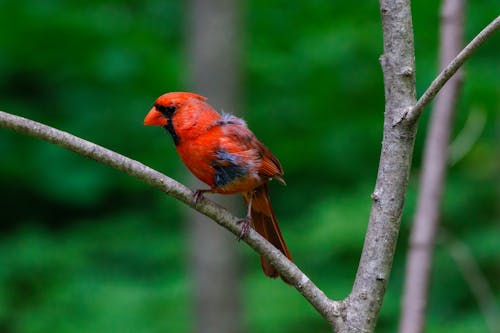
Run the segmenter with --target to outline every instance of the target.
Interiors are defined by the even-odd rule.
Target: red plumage
[[[196,94],[184,92],[173,92],[162,95],[158,98],[144,120],[144,125],[162,126],[169,132],[173,139],[178,153],[184,163],[194,175],[211,188],[195,191],[195,199],[200,198],[204,192],[227,194],[242,193],[245,201],[248,205],[248,214],[244,220],[243,233],[248,229],[250,221],[256,231],[270,242],[291,260],[291,256],[282,235],[270,203],[267,184],[271,179],[275,179],[284,184],[282,167],[277,159],[262,142],[261,143],[248,128],[243,120],[234,116],[226,114],[221,115],[205,102],[206,98]],[[264,273],[268,276],[273,278],[279,276],[278,272],[261,256],[261,262]]]

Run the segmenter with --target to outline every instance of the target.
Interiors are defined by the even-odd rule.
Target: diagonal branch
[[[497,16],[494,20],[483,29],[440,73],[428,88],[409,112],[405,116],[406,121],[411,123],[416,121],[422,113],[424,109],[441,89],[444,85],[457,71],[472,54],[494,33],[500,28],[500,16]]]
[[[96,161],[112,167],[141,180],[175,198],[208,217],[234,234],[239,235],[241,230],[238,224],[239,219],[223,208],[209,200],[203,198],[197,205],[193,199],[193,192],[183,185],[155,170],[137,161],[131,159],[91,142],[54,128],[28,119],[0,111],[0,126],[12,129],[18,132],[55,144]],[[256,232],[251,229],[242,239],[255,251],[264,256],[304,297],[334,328],[342,322],[340,314],[342,306],[340,302],[330,300],[303,272],[292,263],[278,250]]]

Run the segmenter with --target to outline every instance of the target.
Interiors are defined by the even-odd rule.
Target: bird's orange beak
[[[149,126],[166,126],[167,124],[167,120],[159,111],[158,112],[154,106],[148,113],[145,118],[144,121],[144,125]]]

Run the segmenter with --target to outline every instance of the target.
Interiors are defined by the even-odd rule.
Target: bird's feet
[[[241,230],[240,234],[237,239],[238,239],[239,242],[248,232],[250,228],[251,222],[251,216],[247,216],[241,220],[238,221],[238,224],[241,224]]]
[[[203,190],[199,189],[200,190],[196,190],[193,195],[193,198],[196,204],[201,200],[202,200],[206,191],[207,190]]]

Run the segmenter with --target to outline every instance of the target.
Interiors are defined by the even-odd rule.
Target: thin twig
[[[500,16],[497,16],[494,20],[483,29],[441,72],[431,84],[410,111],[405,116],[406,121],[411,122],[415,122],[419,117],[425,108],[448,80],[449,80],[464,63],[488,38],[500,28]]]
[[[0,126],[53,143],[83,156],[90,158],[124,172],[129,175],[139,179],[175,198],[210,218],[236,235],[240,234],[241,230],[238,224],[239,219],[223,208],[209,200],[203,198],[198,204],[193,201],[193,192],[183,185],[155,170],[141,163],[86,140],[80,138],[68,133],[28,119],[0,111]],[[331,300],[300,270],[279,251],[256,232],[250,229],[242,239],[252,248],[267,259],[304,297],[321,315],[335,327],[341,320],[342,303]]]

